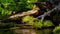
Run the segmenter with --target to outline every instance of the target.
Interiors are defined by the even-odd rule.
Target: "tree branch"
[[[42,15],[41,15],[35,18],[41,18],[41,22],[42,21],[45,19],[43,18],[49,15],[47,14],[49,14],[58,8],[59,8],[60,4],[59,5],[52,9],[53,10],[48,11]]]
[[[2,20],[0,20],[0,22],[7,20],[14,20],[19,18],[20,17],[27,16],[25,15],[30,15],[34,14],[38,12],[38,10],[41,10],[37,7],[35,8],[34,8],[31,10],[24,12],[17,14],[11,16]]]
[[[4,21],[5,20],[11,20],[18,19],[20,17],[28,15],[34,14],[38,12],[38,10],[41,10],[38,8],[33,8],[35,9],[25,12],[24,12],[14,15],[11,16],[2,20],[0,20],[0,22]],[[53,10],[48,11],[42,15],[41,15],[36,18],[42,18],[41,21],[45,20],[44,19],[44,17],[48,16],[48,14],[49,14],[59,7],[60,5],[59,3],[59,5],[52,9]]]

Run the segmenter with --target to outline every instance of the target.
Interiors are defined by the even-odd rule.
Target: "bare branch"
[[[41,22],[42,21],[45,19],[43,18],[49,15],[47,14],[49,14],[58,8],[59,8],[60,4],[59,5],[52,9],[53,10],[48,11],[42,15],[41,15],[36,18],[41,18]]]

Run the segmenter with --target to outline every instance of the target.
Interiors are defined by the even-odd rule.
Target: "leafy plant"
[[[34,5],[35,4],[31,4],[37,0],[0,0],[0,15],[1,17],[0,18],[3,18],[8,16],[12,14],[12,12],[13,12],[16,11],[14,12],[21,11],[25,11],[29,9],[32,9]]]
[[[55,27],[53,31],[54,34],[60,34],[60,23],[59,26]]]
[[[46,27],[50,26],[54,26],[53,23],[49,20],[45,20],[44,23],[45,28]]]
[[[30,20],[33,21],[34,19],[34,18],[30,16],[26,16],[22,18],[23,22],[29,22]]]
[[[30,16],[26,16],[22,18],[22,22],[26,23],[27,24],[32,25],[34,27],[39,27],[37,28],[46,27],[53,26],[52,22],[48,20],[47,20],[43,22],[41,22],[41,20],[34,18]]]

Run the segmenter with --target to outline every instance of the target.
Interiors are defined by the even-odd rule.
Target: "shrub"
[[[1,18],[5,18],[4,17],[12,14],[12,12],[13,12],[16,11],[14,12],[19,11],[24,11],[30,9],[32,9],[34,5],[32,3],[36,1],[34,0],[0,0],[0,14]]]

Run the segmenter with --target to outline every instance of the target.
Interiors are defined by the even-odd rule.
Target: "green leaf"
[[[51,21],[47,20],[45,21],[44,22],[44,26],[48,27],[49,26],[53,26],[53,23]]]

